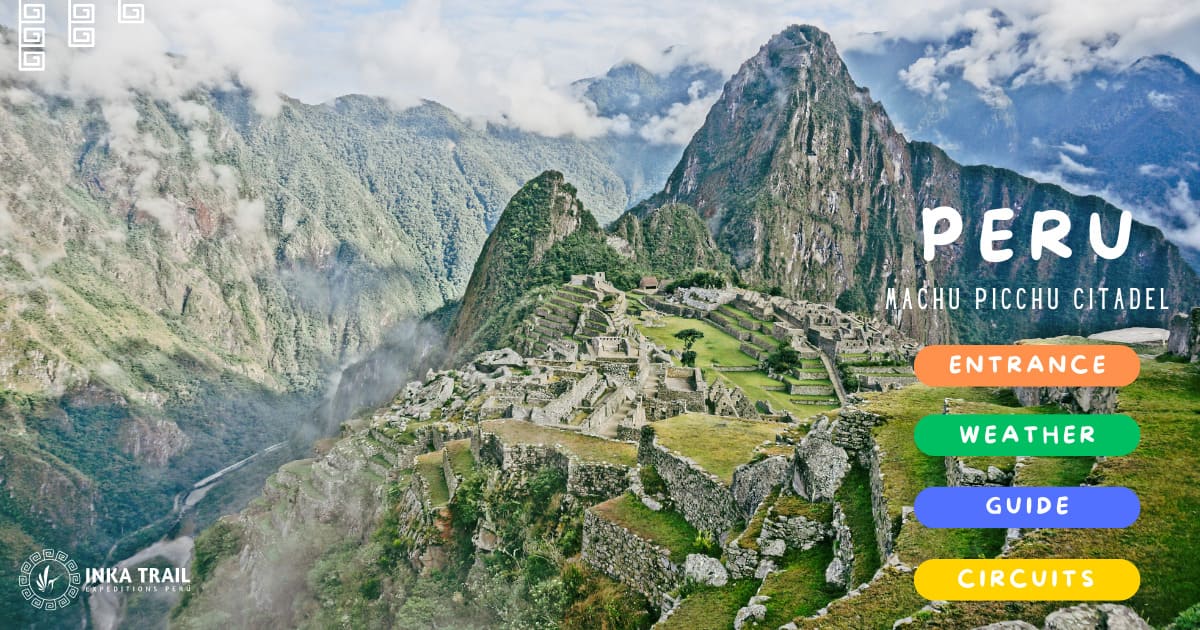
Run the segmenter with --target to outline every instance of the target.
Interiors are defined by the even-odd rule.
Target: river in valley
[[[188,492],[176,496],[172,512],[164,518],[178,523],[199,505],[210,492],[220,484],[241,472],[258,459],[287,448],[289,442],[281,442],[272,445],[250,456],[236,462],[196,482]],[[194,538],[188,534],[171,539],[162,539],[115,563],[111,563],[106,566],[121,569],[130,569],[158,558],[165,559],[167,565],[176,568],[190,568]],[[89,611],[90,627],[96,630],[115,630],[123,625],[126,594],[108,591],[99,591],[87,595],[87,604]],[[179,594],[165,596],[173,605]]]

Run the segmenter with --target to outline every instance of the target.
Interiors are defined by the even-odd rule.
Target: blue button
[[[923,490],[917,497],[914,507],[917,518],[924,526],[932,528],[1124,528],[1134,523],[1140,514],[1140,503],[1136,494],[1127,488],[1112,487],[934,487]]]

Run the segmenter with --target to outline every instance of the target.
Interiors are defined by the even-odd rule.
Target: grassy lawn
[[[744,367],[757,366],[757,361],[740,350],[741,342],[708,322],[678,317],[663,317],[659,319],[666,326],[659,328],[649,328],[639,324],[638,329],[653,342],[669,350],[682,350],[683,342],[673,337],[677,332],[690,328],[703,332],[705,337],[695,343],[694,350],[698,353],[696,366],[704,369],[706,379],[712,384],[718,377],[741,388],[751,400],[769,402],[773,408],[779,411],[787,410],[803,418],[833,410],[836,406],[818,406],[794,403],[794,399],[803,399],[803,396],[793,397],[782,391],[767,391],[767,387],[783,387],[784,383],[771,378],[761,371],[749,372],[718,372],[710,368],[714,366],[733,367]],[[824,365],[818,360],[804,360],[804,368],[820,370],[824,374]],[[766,343],[767,348],[775,348],[778,342],[758,333],[759,342]],[[829,379],[819,379],[804,384],[830,385]]]
[[[994,390],[979,388],[932,388],[918,383],[895,391],[869,394],[863,409],[886,417],[888,422],[874,430],[877,441],[886,454],[880,466],[885,475],[884,490],[893,517],[898,517],[903,506],[911,506],[917,494],[928,486],[946,486],[944,458],[927,456],[920,452],[913,439],[913,428],[923,416],[942,412],[944,398],[956,399],[953,408],[956,413],[1024,414],[1054,411],[1047,408],[1020,408],[1009,390]]]
[[[442,464],[442,454],[439,450],[418,456],[416,460],[416,472],[424,478],[428,486],[433,507],[439,507],[449,503],[449,493]]]
[[[912,506],[917,494],[926,487],[946,485],[944,458],[927,456],[918,450],[913,439],[913,428],[920,417],[941,411],[944,398],[962,399],[966,402],[955,403],[955,410],[960,412],[1021,414],[1050,410],[1019,408],[1009,390],[991,390],[979,388],[933,388],[918,384],[896,391],[877,394],[871,397],[865,408],[888,418],[888,422],[874,430],[876,440],[885,453],[881,466],[884,477],[884,492],[888,499],[889,516],[897,523],[903,506]],[[1004,541],[1004,529],[959,529],[929,530],[913,520],[897,537],[896,549],[903,561],[915,564],[931,558],[969,558],[992,557],[999,553]]]
[[[752,579],[744,579],[731,582],[724,587],[702,587],[685,598],[673,614],[664,623],[654,626],[658,630],[731,630],[736,613],[756,592],[760,582]]]
[[[694,344],[693,348],[697,353],[697,367],[710,367],[714,365],[733,367],[756,366],[758,361],[740,351],[740,342],[706,321],[667,316],[659,318],[664,327],[646,327],[639,323],[638,330],[656,344],[670,350],[682,350],[684,343],[673,335],[688,328],[702,332],[705,336]]]
[[[1127,603],[1155,626],[1165,625],[1186,607],[1200,600],[1200,563],[1195,562],[1200,545],[1200,530],[1195,524],[1200,515],[1200,468],[1197,453],[1200,443],[1200,366],[1143,361],[1140,379],[1120,392],[1118,411],[1133,416],[1142,427],[1142,443],[1129,456],[1108,458],[1097,466],[1096,479],[1102,485],[1127,487],[1137,492],[1143,509],[1137,523],[1123,530],[1040,530],[1018,544],[1013,555],[1019,557],[1125,558],[1138,566],[1142,576],[1141,590]]]
[[[1014,485],[1027,486],[1078,486],[1087,478],[1095,462],[1093,457],[1038,457],[1029,459],[1019,472],[1014,480]]]
[[[782,494],[774,504],[774,513],[783,516],[790,517],[801,516],[819,522],[828,524],[832,522],[832,504],[823,502],[815,503],[793,494]]]
[[[625,466],[633,466],[636,462],[637,445],[537,425],[530,422],[515,420],[485,421],[481,426],[484,431],[496,434],[505,442],[514,443],[558,445],[585,461],[604,462]]]
[[[1195,550],[1200,549],[1200,529],[1194,526],[1200,514],[1200,466],[1196,466],[1200,438],[1200,370],[1199,366],[1143,361],[1140,379],[1120,392],[1118,411],[1133,416],[1142,427],[1142,445],[1128,456],[1109,458],[1098,465],[1093,481],[1103,485],[1130,487],[1142,501],[1141,517],[1133,526],[1122,530],[1079,529],[1037,530],[1016,544],[1011,557],[1124,558],[1138,566],[1142,576],[1141,590],[1127,603],[1156,627],[1166,625],[1183,609],[1200,600],[1200,564],[1195,562]],[[1007,403],[1004,396],[981,390],[932,390],[918,385],[873,398],[870,409],[902,420],[893,437],[885,427],[876,430],[877,439],[888,444],[885,482],[893,511],[910,502],[922,486],[905,477],[905,472],[925,483],[937,479],[932,467],[922,466],[902,442],[911,443],[911,418],[940,409],[941,397],[967,398],[981,404]],[[817,622],[800,623],[800,627],[845,628],[889,628],[894,620],[911,614],[925,604],[915,592],[910,575],[889,571],[884,579],[871,585],[862,597],[832,605],[830,615]],[[999,543],[994,530],[929,530],[910,520],[897,537],[897,552],[911,567],[930,557],[975,557],[991,555]],[[1070,603],[1040,602],[1017,603],[963,602],[947,604],[942,614],[917,618],[914,628],[973,628],[1001,619],[1022,619],[1040,627],[1046,614]],[[1032,458],[1017,480],[1023,485],[1077,485],[1088,473],[1092,458]]]
[[[852,588],[870,581],[881,564],[873,519],[869,475],[868,471],[856,464],[847,475],[836,497],[846,516],[846,521],[851,533],[855,561],[852,570],[850,586]]]
[[[743,319],[756,322],[763,322],[747,312],[736,307],[731,304],[726,304],[719,307],[719,311],[728,316],[739,319]]]
[[[475,462],[470,447],[470,439],[463,439],[448,442],[444,445],[448,454],[450,465],[453,471],[460,475],[466,476],[473,470]]]
[[[783,387],[786,385],[781,381],[771,378],[761,371],[755,371],[753,372],[723,372],[718,374],[726,379],[735,382],[738,386],[762,389],[770,387]]]
[[[767,614],[760,627],[775,628],[790,622],[793,618],[811,616],[842,593],[828,587],[825,580],[825,570],[833,558],[832,544],[825,542],[784,560],[783,571],[767,575],[758,594],[772,598],[766,603]]]
[[[1078,336],[1065,335],[1059,337],[1042,339],[1022,340],[1018,344],[1035,345],[1124,345],[1129,347],[1139,354],[1157,355],[1166,351],[1165,345],[1157,343],[1136,344],[1090,339]]]
[[[896,620],[907,616],[929,603],[917,594],[911,574],[903,573],[894,569],[888,569],[879,581],[873,583],[860,595],[850,599],[835,601],[829,605],[829,615],[813,620],[795,619],[797,626],[802,629],[839,630],[889,630]]]
[[[406,423],[404,431],[400,430],[397,426],[389,424],[382,424],[373,428],[382,435],[401,445],[410,445],[416,442],[417,434],[420,430],[435,423],[432,420],[428,421],[411,421]]]
[[[597,514],[610,521],[620,525],[644,539],[652,542],[669,550],[672,561],[682,563],[690,553],[704,553],[695,543],[699,532],[676,512],[665,510],[657,512],[651,510],[632,494],[628,493],[590,508]]]
[[[706,470],[721,478],[727,484],[731,484],[734,469],[752,458],[755,449],[765,441],[773,441],[775,436],[784,431],[788,427],[781,423],[752,421],[698,414],[686,414],[653,424],[660,445],[690,458]]]

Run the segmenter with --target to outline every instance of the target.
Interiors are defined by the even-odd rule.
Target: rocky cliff
[[[608,228],[612,236],[610,243],[645,267],[671,278],[678,278],[696,269],[703,269],[727,272],[732,269],[728,258],[716,245],[708,228],[693,208],[682,204],[670,204],[660,207],[639,206],[623,215]]]
[[[883,108],[853,81],[828,35],[813,27],[797,25],[776,36],[731,79],[665,187],[648,205],[685,203],[697,209],[747,282],[781,286],[788,295],[837,304],[840,308],[884,314],[885,288],[916,289],[926,285],[981,287],[1041,284],[1057,286],[1164,286],[1173,305],[1191,303],[1200,291],[1197,277],[1157,229],[1135,223],[1127,255],[1109,262],[1088,254],[1086,227],[1091,212],[1098,212],[1113,231],[1119,210],[1095,197],[1082,198],[1000,168],[962,167],[932,145],[908,142],[894,127]],[[1017,318],[1003,329],[988,330],[971,316],[911,310],[886,314],[900,328],[930,342],[953,339],[1002,341],[1028,336],[1088,331],[1099,326],[1166,323],[1159,312],[1081,312],[1065,309]],[[1010,262],[993,264],[982,261],[974,244],[984,210],[1011,206],[1016,214],[1011,228],[1019,240],[1028,237],[1034,211],[1059,208],[1068,214],[1076,228],[1066,242],[1077,254],[1067,262],[1048,255],[1039,264],[1030,259],[1026,245]],[[952,206],[964,214],[964,245],[926,265],[921,255],[919,224],[922,207]]]

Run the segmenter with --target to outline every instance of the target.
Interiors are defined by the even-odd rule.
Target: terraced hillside
[[[1128,605],[1153,623],[1164,624],[1200,598],[1200,572],[1179,550],[1200,544],[1188,517],[1200,508],[1192,445],[1200,436],[1191,420],[1200,410],[1200,365],[1144,359],[1142,379],[1119,393],[1117,410],[1139,418],[1145,441],[1131,456],[1111,458],[949,458],[924,456],[913,445],[916,420],[949,404],[949,413],[1053,413],[1058,407],[1022,407],[1013,391],[911,386],[861,394],[862,401],[809,420],[782,416],[734,417],[694,411],[644,422],[613,440],[572,424],[495,416],[494,396],[524,379],[554,374],[563,363],[492,351],[457,370],[430,374],[373,416],[348,425],[342,439],[316,458],[284,466],[249,510],[202,535],[197,545],[200,584],[174,617],[179,626],[207,628],[241,618],[249,623],[320,627],[334,620],[368,626],[382,623],[494,625],[501,619],[548,619],[567,627],[644,627],[710,629],[741,627],[890,628],[899,620],[916,628],[967,628],[1015,618],[1039,625],[1061,604],[943,604],[933,608],[915,593],[911,572],[923,560],[938,557],[1126,557],[1140,566],[1144,587]],[[914,497],[924,487],[973,483],[1027,485],[1098,483],[1128,486],[1144,497],[1142,518],[1129,530],[1022,531],[925,529],[910,515]],[[740,343],[707,320],[686,320],[714,334],[704,352],[741,352]],[[285,596],[297,602],[289,618],[261,612],[258,602]],[[253,600],[220,578],[242,569],[258,587]],[[553,600],[501,597],[509,588],[531,593],[563,588]],[[290,578],[273,577],[283,556],[295,565]]]

